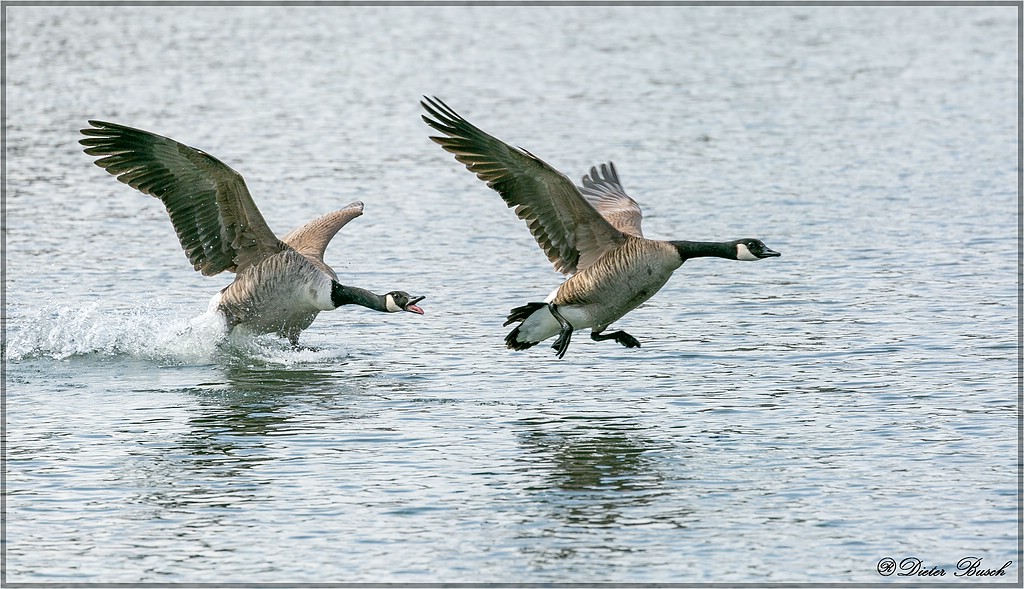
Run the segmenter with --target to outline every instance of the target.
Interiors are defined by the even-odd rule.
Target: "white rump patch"
[[[551,313],[549,307],[546,306],[538,309],[520,324],[517,340],[521,342],[539,342],[551,337],[560,331],[560,325]]]
[[[539,342],[558,334],[561,330],[561,325],[550,311],[550,307],[545,306],[536,311],[520,324],[520,331],[517,340],[521,342]],[[581,308],[574,306],[558,306],[558,313],[573,326],[574,331],[588,328],[593,326],[590,318]]]

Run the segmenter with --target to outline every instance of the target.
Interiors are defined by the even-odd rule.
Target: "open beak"
[[[423,309],[415,304],[425,298],[425,296],[413,297],[409,302],[404,308],[405,311],[423,315],[424,313]]]

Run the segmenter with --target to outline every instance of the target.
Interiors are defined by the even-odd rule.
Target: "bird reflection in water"
[[[229,366],[224,368],[224,381],[203,383],[177,390],[188,399],[184,431],[171,440],[155,442],[134,452],[125,465],[138,490],[137,503],[154,507],[158,510],[191,511],[190,507],[238,509],[261,499],[264,481],[252,470],[263,463],[277,459],[271,450],[275,437],[305,434],[345,418],[348,412],[358,418],[351,409],[339,407],[339,398],[360,393],[359,379],[335,370],[317,368]],[[311,421],[302,417],[309,413],[297,407],[318,406],[331,416],[331,421]]]
[[[652,513],[644,508],[654,505],[655,500],[670,493],[652,452],[662,449],[661,445],[644,434],[644,430],[634,423],[617,418],[598,417],[578,419],[563,419],[553,423],[550,419],[538,419],[527,423],[533,427],[522,434],[522,442],[529,450],[530,464],[523,470],[541,475],[541,480],[530,487],[541,503],[551,508],[554,515],[567,525],[593,527],[634,524],[656,519],[675,522],[679,513]]]

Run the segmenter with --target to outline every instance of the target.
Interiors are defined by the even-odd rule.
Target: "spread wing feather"
[[[118,124],[89,120],[90,128],[80,130],[87,138],[80,140],[88,155],[101,156],[94,162],[125,183],[142,192],[160,199],[164,203],[186,255],[196,270],[205,275],[213,275],[226,270],[235,272],[287,247],[271,230],[253,201],[241,175],[209,154],[162,136]]]
[[[281,240],[286,244],[313,261],[322,270],[336,280],[338,275],[323,261],[324,253],[329,243],[339,230],[352,220],[363,214],[364,204],[358,201],[352,203],[341,209],[321,216],[308,222],[285,235]]]
[[[601,164],[600,169],[596,167],[591,168],[589,174],[582,176],[582,185],[577,187],[581,193],[600,213],[613,226],[624,233],[637,237],[642,237],[642,212],[638,204],[625,193],[618,176],[613,163]]]
[[[464,119],[439,99],[425,97],[421,104],[430,116],[423,115],[424,122],[445,136],[431,138],[497,192],[527,225],[539,245],[557,270],[566,274],[573,274],[591,265],[607,251],[625,241],[625,235],[609,223],[583,196],[571,180],[526,150],[513,147],[484,132]]]

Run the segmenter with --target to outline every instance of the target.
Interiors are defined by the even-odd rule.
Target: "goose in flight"
[[[542,302],[532,302],[511,310],[504,325],[518,324],[504,339],[509,349],[522,350],[557,335],[552,347],[561,359],[567,351],[574,330],[589,328],[594,341],[613,340],[626,347],[640,347],[640,341],[623,331],[604,332],[612,324],[655,294],[688,258],[713,257],[749,261],[781,256],[757,239],[747,238],[724,242],[651,240],[643,237],[641,229],[642,209],[624,191],[614,166],[610,162],[591,169],[579,185],[526,150],[509,145],[474,126],[437,98],[425,97],[421,104],[427,113],[421,118],[442,136],[429,137],[495,190],[526,224],[553,266],[569,277]]]
[[[414,297],[403,291],[392,291],[382,295],[360,288],[341,284],[334,270],[324,262],[323,256],[328,243],[343,226],[363,213],[363,203],[357,202],[312,220],[280,238],[273,233],[255,204],[240,174],[209,154],[160,135],[113,123],[89,120],[90,128],[81,129],[85,154],[100,157],[94,162],[125,184],[163,201],[185,254],[195,269],[208,277],[226,271],[235,273],[235,280],[212,298],[209,310],[222,316],[229,331],[238,327],[255,334],[276,333],[297,347],[299,335],[321,312],[352,303],[381,312],[405,311],[423,315],[423,310],[415,304],[425,297]]]

